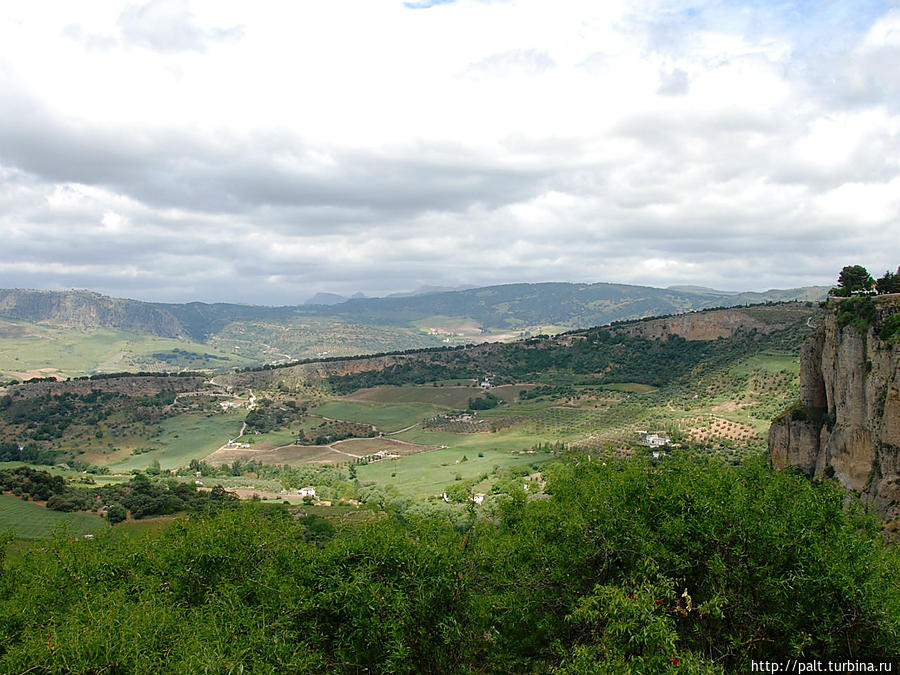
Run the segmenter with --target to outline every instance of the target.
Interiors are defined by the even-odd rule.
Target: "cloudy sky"
[[[878,275],[900,263],[900,2],[807,0],[766,2],[651,0],[335,0],[328,2],[165,0],[134,2],[6,2],[0,15],[0,287],[88,288],[118,296],[167,301],[194,300],[294,304],[319,291],[379,294],[431,285],[475,285],[529,281],[609,281],[651,285],[700,284],[734,291],[831,283],[843,264],[864,264]]]

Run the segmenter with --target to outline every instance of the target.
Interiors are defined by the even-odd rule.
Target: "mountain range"
[[[323,356],[342,356],[472,342],[499,341],[608,324],[612,322],[688,312],[711,308],[796,300],[815,301],[826,297],[827,286],[737,293],[698,287],[659,288],[605,283],[552,283],[513,284],[377,298],[326,296],[339,304],[305,304],[275,307],[224,303],[160,303],[110,297],[88,290],[50,291],[0,288],[0,372],[11,374],[58,366],[60,349],[74,359],[64,373],[69,374],[140,369],[151,370],[208,366],[218,369]],[[82,341],[93,339],[91,350],[83,349]],[[37,344],[41,347],[32,359],[29,349]],[[106,351],[97,342],[108,342]]]

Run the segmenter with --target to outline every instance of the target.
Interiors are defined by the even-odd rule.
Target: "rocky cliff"
[[[900,318],[900,295],[831,301],[814,333],[804,344],[801,354],[801,403],[772,424],[767,442],[770,462],[774,468],[796,467],[814,477],[835,477],[846,488],[859,494],[887,519],[900,518]]]
[[[615,325],[610,329],[616,334],[649,339],[664,339],[671,335],[677,335],[691,341],[709,341],[754,332],[766,334],[782,330],[800,321],[816,316],[819,310],[810,302],[793,302],[775,305],[764,305],[742,308],[708,310],[668,316]]]

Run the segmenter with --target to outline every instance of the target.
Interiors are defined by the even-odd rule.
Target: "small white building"
[[[476,504],[482,504],[485,498],[485,493],[477,493],[472,497],[472,501]]]
[[[647,434],[644,438],[644,444],[653,447],[661,447],[668,446],[671,442],[667,435],[660,432],[661,433]]]
[[[302,497],[316,497],[316,492],[314,487],[304,487],[299,490],[299,495]]]

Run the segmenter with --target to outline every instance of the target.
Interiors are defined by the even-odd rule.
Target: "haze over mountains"
[[[564,329],[602,325],[614,321],[677,313],[719,306],[734,306],[772,301],[815,300],[823,298],[828,287],[809,287],[759,292],[732,293],[699,287],[674,287],[665,289],[617,284],[540,283],[536,284],[512,284],[446,292],[428,292],[414,295],[379,298],[356,297],[348,299],[332,294],[318,294],[304,305],[275,307],[237,304],[192,302],[183,304],[157,303],[109,297],[85,290],[55,291],[0,289],[0,318],[29,322],[41,322],[72,328],[113,328],[164,337],[205,341],[232,322],[257,321],[281,323],[302,317],[332,317],[349,322],[392,326],[407,325],[437,317],[472,319],[484,333],[507,330],[523,331],[542,326],[552,326]]]
[[[0,374],[22,379],[38,376],[64,376],[130,370],[226,369],[311,358],[334,357],[490,341],[507,341],[536,334],[561,332],[632,319],[772,301],[817,300],[825,296],[827,287],[811,287],[763,292],[731,293],[696,287],[658,288],[612,284],[541,283],[504,285],[451,291],[422,289],[418,294],[372,298],[313,297],[320,303],[276,307],[222,303],[158,303],[110,297],[86,290],[48,291],[14,289],[0,290]]]

